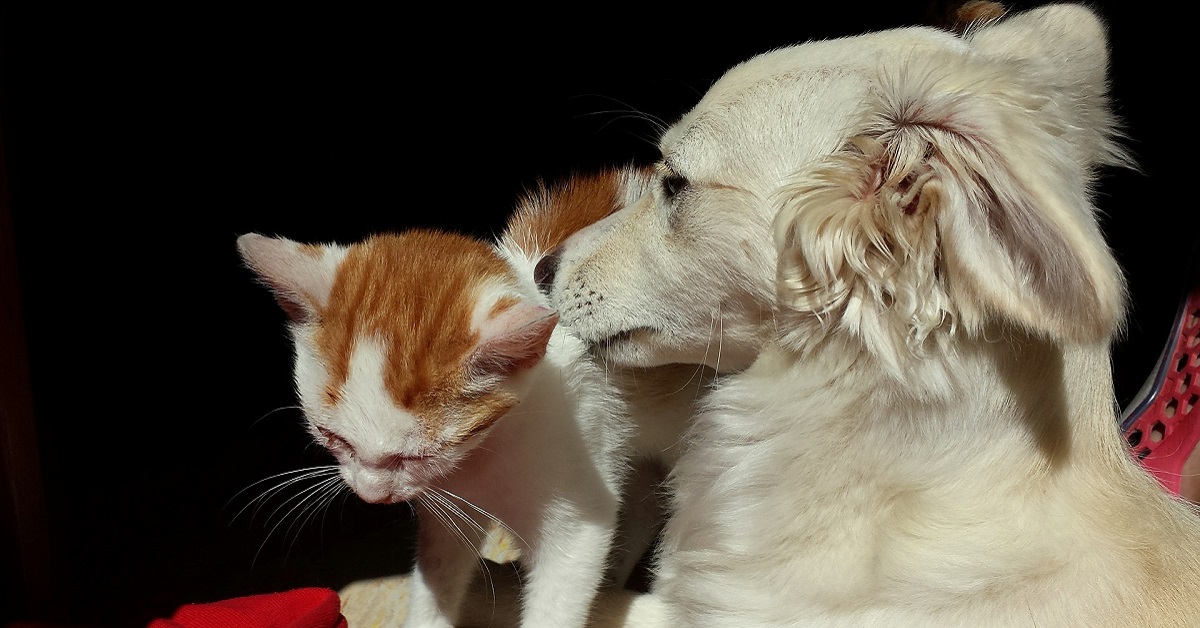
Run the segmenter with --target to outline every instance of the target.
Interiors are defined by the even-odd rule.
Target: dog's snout
[[[534,271],[534,277],[538,287],[542,292],[547,292],[552,288],[557,270],[559,265],[559,256],[557,250],[554,250],[544,256],[536,265]]]

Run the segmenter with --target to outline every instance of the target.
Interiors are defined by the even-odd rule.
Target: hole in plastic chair
[[[1186,414],[1190,413],[1200,399],[1200,394],[1193,393],[1188,399],[1183,411],[1183,414]]]
[[[1177,371],[1182,371],[1187,365],[1187,355],[1181,355],[1177,363],[1176,368]]]
[[[1191,381],[1191,373],[1186,374],[1180,379],[1178,387],[1178,393],[1182,394],[1187,390],[1190,385]]]
[[[1161,422],[1156,422],[1152,428],[1149,437],[1151,442],[1161,442],[1165,435],[1165,425]]]
[[[1143,449],[1137,452],[1137,458],[1140,460],[1144,460],[1150,453],[1150,449],[1146,448],[1148,449]]]
[[[1130,447],[1135,447],[1139,445],[1142,437],[1142,433],[1140,429],[1136,429],[1127,434],[1127,440]]]

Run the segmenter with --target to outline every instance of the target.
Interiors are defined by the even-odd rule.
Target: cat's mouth
[[[385,460],[389,464],[365,465],[352,461],[343,467],[343,478],[357,496],[367,503],[380,504],[394,504],[415,500],[427,491],[443,474],[437,463],[438,459],[432,456],[405,456],[402,463],[394,459]]]
[[[428,487],[418,485],[398,486],[360,484],[353,487],[355,494],[365,502],[373,504],[395,504],[407,502],[414,500],[424,493]]]

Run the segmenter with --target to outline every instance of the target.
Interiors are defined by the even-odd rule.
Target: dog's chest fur
[[[934,374],[926,391],[899,390],[900,383],[881,370],[862,369],[838,347],[800,364],[770,352],[735,381],[715,390],[695,432],[699,436],[676,470],[684,478],[677,501],[688,504],[671,524],[675,530],[688,530],[663,576],[689,603],[688,617],[702,618],[701,625],[790,625],[798,617],[821,618],[820,626],[1134,626],[1157,604],[1192,595],[1185,584],[1147,583],[1163,569],[1139,559],[1151,544],[1120,536],[1147,525],[1124,491],[1153,491],[1153,485],[1115,486],[1092,479],[1131,464],[1118,441],[1093,430],[1070,427],[1111,402],[1102,383],[1078,378],[1079,373],[1105,370],[1106,346],[1061,352],[1042,340],[1009,337],[1000,342],[965,347]],[[722,599],[740,599],[735,622],[722,624]],[[1180,556],[1175,575],[1199,572],[1187,556]],[[1137,590],[1158,589],[1159,600],[1141,599]],[[689,595],[721,588],[720,596]],[[779,387],[781,371],[792,385]],[[1110,587],[1097,574],[1121,583]],[[1072,422],[1059,420],[1065,407]]]

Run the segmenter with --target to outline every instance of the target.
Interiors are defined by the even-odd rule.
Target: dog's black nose
[[[548,292],[553,285],[554,280],[558,265],[559,258],[556,251],[551,251],[540,260],[536,265],[534,271],[534,278],[540,291],[544,292]]]

